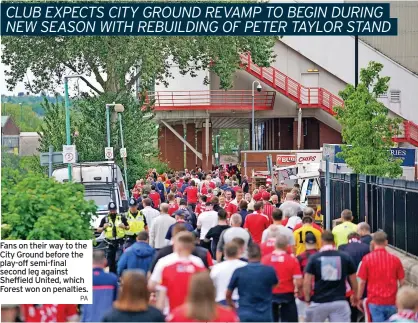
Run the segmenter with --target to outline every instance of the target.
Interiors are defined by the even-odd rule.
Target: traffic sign
[[[126,148],[121,148],[120,151],[121,158],[126,158],[127,156],[127,152]]]
[[[76,162],[76,146],[74,145],[63,145],[63,153],[62,151],[63,157],[63,163],[67,163],[71,164]]]
[[[105,150],[105,158],[108,159],[112,159],[114,158],[113,147],[106,147]]]

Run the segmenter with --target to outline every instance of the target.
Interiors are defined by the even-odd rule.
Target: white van
[[[73,182],[84,184],[85,192],[85,199],[94,201],[97,207],[97,217],[92,218],[91,223],[92,226],[95,230],[100,224],[102,218],[108,214],[108,203],[111,201],[115,202],[120,213],[126,212],[128,208],[128,203],[126,195],[126,191],[124,182],[120,168],[112,161],[106,161],[102,162],[93,162],[72,164],[72,172]],[[60,168],[55,170],[52,175],[58,182],[68,182],[68,167]]]

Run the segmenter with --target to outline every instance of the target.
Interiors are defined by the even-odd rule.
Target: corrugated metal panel
[[[391,17],[398,18],[398,36],[363,36],[359,38],[363,41],[411,71],[418,74],[418,1],[389,1],[391,8]],[[371,2],[366,0],[347,0],[344,2]]]

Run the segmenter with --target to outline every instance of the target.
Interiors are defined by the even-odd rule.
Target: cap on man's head
[[[307,244],[316,244],[317,241],[315,236],[312,232],[308,232],[306,233],[305,242]]]
[[[131,198],[129,202],[129,206],[133,207],[131,206],[137,206],[137,201],[133,198]]]
[[[271,197],[270,193],[266,191],[265,190],[262,194],[262,199],[268,201]]]
[[[262,198],[262,194],[260,193],[256,193],[253,197],[254,200],[256,201],[260,201]]]
[[[110,202],[108,205],[108,209],[111,210],[117,210],[117,207],[115,203],[114,202]]]

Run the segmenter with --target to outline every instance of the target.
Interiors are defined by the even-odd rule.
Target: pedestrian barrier
[[[418,182],[398,179],[382,178],[374,176],[359,175],[353,174],[336,174],[330,173],[331,185],[330,217],[331,221],[340,217],[341,211],[345,209],[352,210],[355,222],[366,222],[370,225],[372,233],[383,229],[388,235],[388,240],[390,245],[411,255],[418,257]],[[326,202],[325,199],[326,194],[325,189],[325,174],[321,172],[321,209],[325,219]]]

